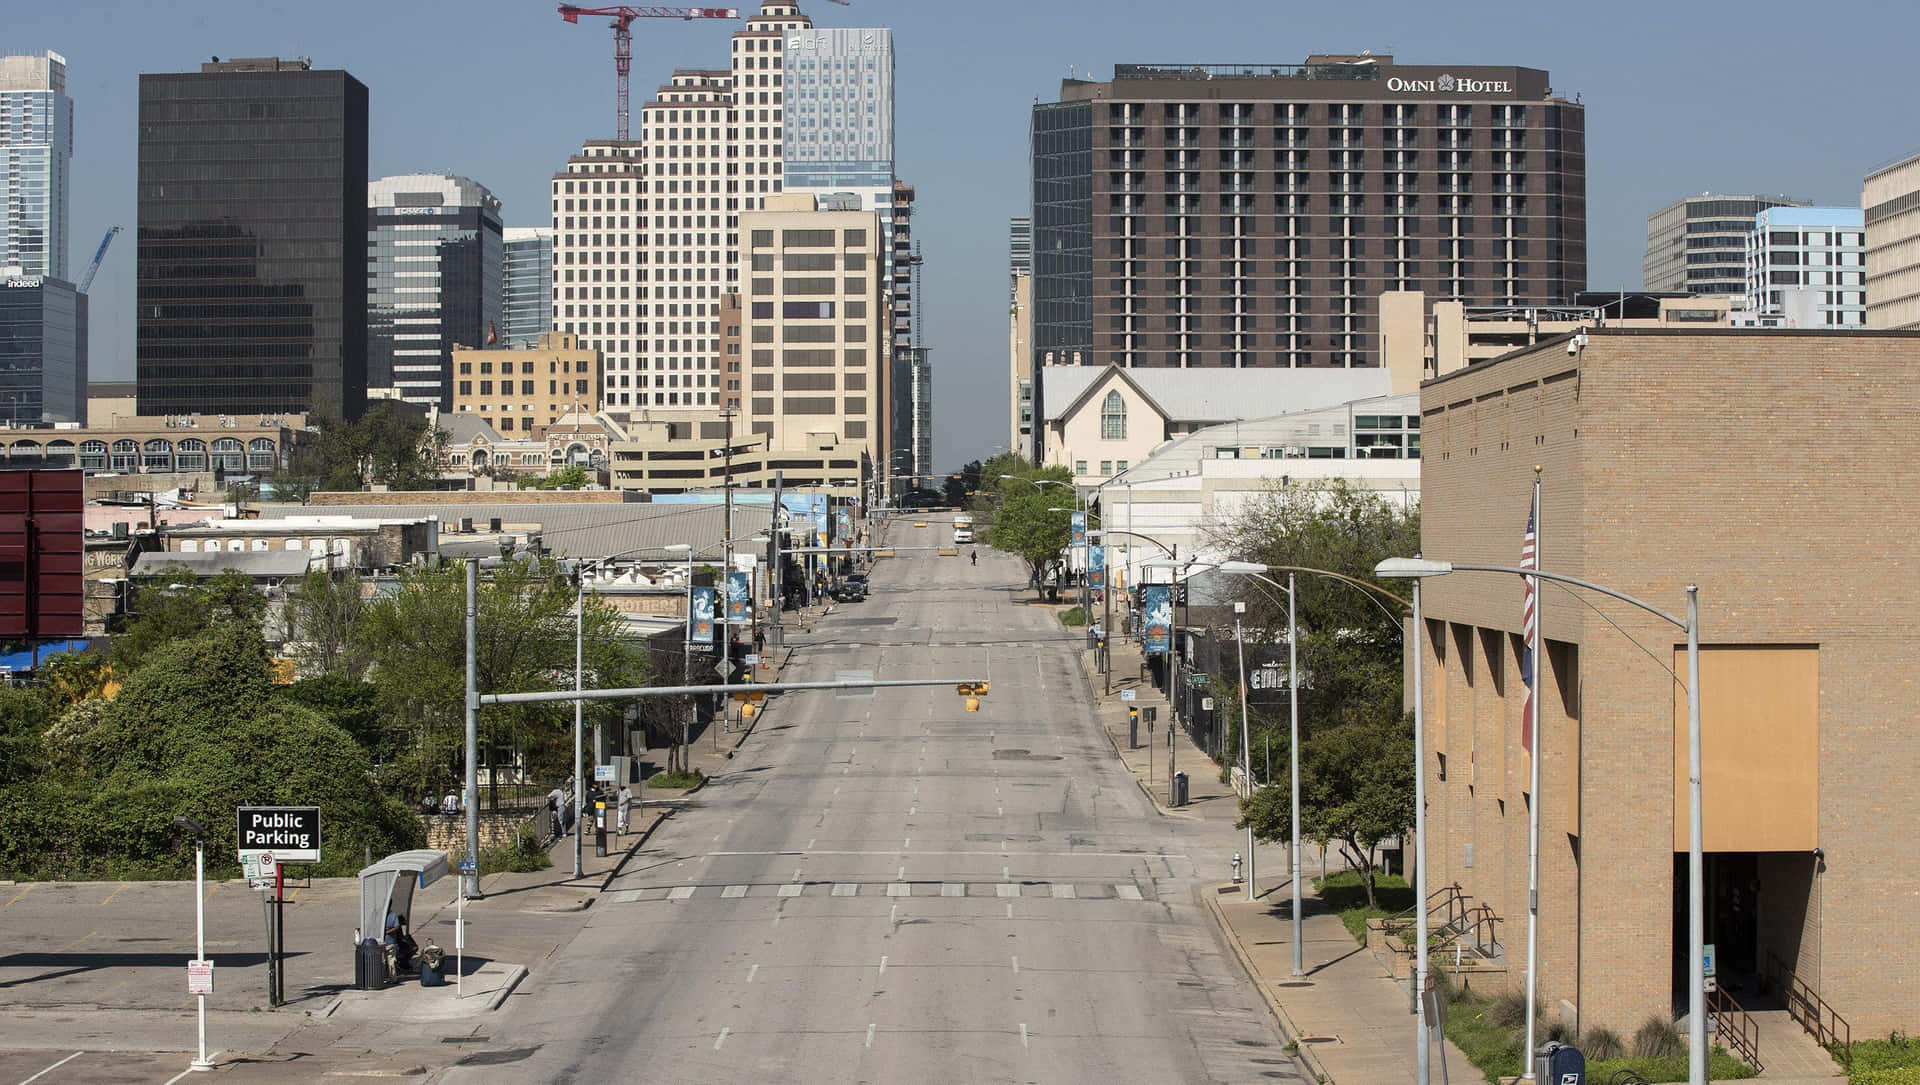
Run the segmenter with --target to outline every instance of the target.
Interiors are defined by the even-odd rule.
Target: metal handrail
[[[1792,1020],[1799,1024],[1825,1048],[1840,1047],[1840,1057],[1842,1064],[1851,1067],[1850,1025],[1780,958],[1770,947],[1766,952],[1766,978],[1780,990]]]
[[[1719,1037],[1729,1050],[1753,1067],[1757,1073],[1765,1070],[1758,1056],[1759,1028],[1752,1018],[1725,989],[1716,986],[1707,996],[1708,1015]]]

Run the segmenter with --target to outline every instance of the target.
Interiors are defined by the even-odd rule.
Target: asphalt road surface
[[[1194,893],[1196,880],[1222,881],[1235,840],[1230,828],[1156,816],[1097,729],[1070,635],[1047,608],[1023,605],[1025,574],[1016,560],[984,549],[975,565],[911,550],[876,565],[870,599],[838,608],[796,645],[788,679],[989,677],[992,691],[974,714],[950,688],[794,693],[779,698],[726,773],[669,823],[593,908],[586,928],[507,1001],[483,1051],[434,1076],[445,1081],[850,1081],[1307,1081]],[[888,541],[903,546],[951,542],[950,520],[932,517],[924,529],[897,522]]]

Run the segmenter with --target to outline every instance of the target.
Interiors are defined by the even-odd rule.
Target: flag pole
[[[1530,718],[1525,723],[1528,729],[1529,789],[1526,1009],[1526,1045],[1523,1051],[1523,1081],[1534,1081],[1533,1054],[1535,1045],[1538,966],[1539,824],[1541,803],[1540,788],[1540,752],[1543,738],[1540,727],[1540,708],[1543,690],[1540,644],[1541,633],[1539,580],[1531,576],[1528,581],[1533,615],[1528,673]],[[1533,569],[1540,569],[1539,522],[1542,466],[1535,464],[1530,519],[1533,529]]]

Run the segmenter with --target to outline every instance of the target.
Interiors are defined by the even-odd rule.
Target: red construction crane
[[[622,6],[586,8],[563,4],[558,7],[558,12],[567,23],[577,23],[581,15],[610,17],[615,36],[615,55],[617,86],[617,139],[625,142],[629,137],[629,75],[631,63],[631,24],[635,18],[720,19],[737,19],[740,13],[734,8],[643,7]]]

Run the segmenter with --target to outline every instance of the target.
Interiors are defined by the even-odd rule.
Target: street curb
[[[676,811],[675,807],[667,807],[662,810],[651,826],[644,830],[604,878],[597,892],[604,893],[624,869],[625,865],[649,842],[651,838],[665,822],[671,818]]]
[[[1233,951],[1235,957],[1261,996],[1283,1036],[1294,1048],[1293,1054],[1324,1085],[1334,1085],[1334,1079],[1308,1045],[1300,1040],[1303,1034],[1268,987],[1238,935],[1227,920],[1218,903],[1217,884],[1195,885],[1194,893],[1201,898]]]

